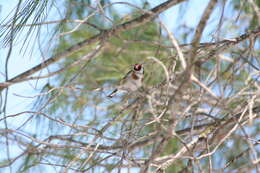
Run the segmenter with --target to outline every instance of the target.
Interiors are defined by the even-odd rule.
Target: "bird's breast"
[[[132,73],[132,77],[134,80],[138,80],[139,78],[139,77],[136,73]]]

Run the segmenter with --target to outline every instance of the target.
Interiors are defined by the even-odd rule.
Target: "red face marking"
[[[142,67],[142,64],[135,64],[134,67],[135,72],[136,71],[140,71]]]

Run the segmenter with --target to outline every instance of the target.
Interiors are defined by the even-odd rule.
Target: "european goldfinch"
[[[135,91],[142,86],[143,79],[144,75],[144,69],[142,64],[135,64],[132,70],[128,72],[120,82],[118,87],[116,87],[116,89],[107,96],[111,98],[119,91],[133,92]]]

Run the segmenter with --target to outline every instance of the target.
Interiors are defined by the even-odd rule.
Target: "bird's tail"
[[[119,89],[116,89],[110,93],[107,97],[111,98],[115,95],[118,90]]]

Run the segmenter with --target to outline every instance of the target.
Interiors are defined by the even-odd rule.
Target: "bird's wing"
[[[126,83],[125,82],[128,77],[129,77],[132,72],[132,70],[130,70],[122,79],[120,82],[120,84]]]

